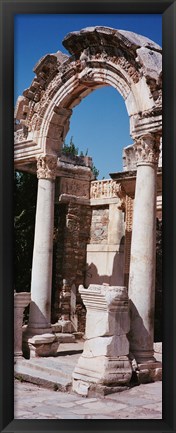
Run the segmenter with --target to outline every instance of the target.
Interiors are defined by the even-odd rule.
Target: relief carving
[[[121,206],[123,207],[122,203],[123,199],[124,201],[125,193],[122,186],[118,183],[116,181],[110,180],[102,180],[100,181],[92,181],[91,183],[90,198],[93,199],[112,198],[114,198],[118,196],[121,200],[121,202],[119,206]]]
[[[150,89],[151,94],[153,98],[156,107],[162,107],[162,71],[159,75],[158,79],[151,78],[150,76],[146,76],[146,82]]]
[[[160,135],[148,134],[144,136],[142,136],[136,140],[136,144],[135,142],[134,147],[137,162],[137,166],[139,164],[145,163],[152,164],[158,164],[159,155],[160,151],[159,147],[160,147]]]
[[[61,180],[60,189],[60,194],[64,194],[77,196],[78,197],[83,197],[87,199],[89,199],[89,182],[83,182],[76,179],[66,178],[62,178]]]
[[[28,129],[24,124],[23,127],[22,127],[14,132],[14,143],[17,144],[27,140],[28,133]]]
[[[42,156],[38,157],[37,162],[37,175],[38,179],[48,179],[55,180],[56,176],[57,162],[57,158],[53,156],[49,155],[45,155],[47,156]]]

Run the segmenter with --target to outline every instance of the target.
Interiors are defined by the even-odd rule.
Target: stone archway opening
[[[81,103],[74,108],[70,121],[70,128],[66,136],[65,141],[68,144],[72,137],[76,147],[85,154],[85,153],[92,157],[93,163],[99,171],[99,179],[109,179],[109,173],[120,171],[122,171],[122,158],[123,148],[132,143],[132,142],[129,132],[129,119],[124,101],[120,94],[111,86],[105,86],[91,92],[88,96],[81,101]]]

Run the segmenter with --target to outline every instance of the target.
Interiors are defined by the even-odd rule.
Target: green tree
[[[69,145],[64,142],[64,145],[62,149],[62,153],[69,156],[69,155],[72,156],[78,156],[79,149],[75,147],[75,145],[73,141],[73,135],[70,140],[70,144]]]
[[[97,179],[99,174],[99,170],[96,168],[94,164],[93,164],[92,168],[92,172],[95,178],[96,181]]]
[[[17,292],[24,291],[30,291],[32,259],[34,236],[35,216],[37,192],[37,176],[27,173],[15,171],[14,180],[14,272],[14,288]]]
[[[87,147],[85,154],[83,151],[79,151],[79,148],[75,146],[74,142],[73,141],[73,136],[71,136],[70,143],[69,145],[64,142],[64,145],[62,149],[62,153],[64,154],[72,157],[79,156],[81,157],[88,156],[88,149]],[[97,180],[99,173],[99,171],[93,163],[92,170],[92,172],[94,176],[95,180]]]

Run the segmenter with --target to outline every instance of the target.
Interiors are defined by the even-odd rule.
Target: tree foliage
[[[88,155],[88,149],[87,147],[85,154],[82,150],[81,152],[78,147],[76,147],[73,141],[73,136],[71,136],[70,143],[71,144],[66,144],[64,141],[64,145],[62,149],[62,153],[68,156],[74,157],[77,156],[84,157]],[[97,177],[98,179],[99,171],[93,163],[92,168],[92,172],[96,181]]]
[[[79,150],[79,149],[75,147],[75,145],[73,141],[73,135],[70,140],[70,144],[69,145],[64,142],[64,145],[62,149],[62,153],[66,155],[74,156],[78,156]]]
[[[32,259],[34,236],[36,202],[37,192],[37,176],[27,173],[17,172],[16,170],[14,180],[14,272],[14,288],[17,292],[26,291],[30,291],[31,270],[32,264]]]

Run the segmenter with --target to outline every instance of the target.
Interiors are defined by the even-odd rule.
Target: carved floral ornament
[[[37,162],[37,175],[38,179],[46,179],[55,180],[56,176],[57,162],[57,158],[51,155],[44,155],[46,156],[42,156],[38,157]]]
[[[158,134],[148,134],[146,135],[141,137],[137,139],[134,145],[135,154],[137,165],[144,164],[148,164],[157,165],[158,163],[159,156],[160,150],[160,135]]]

